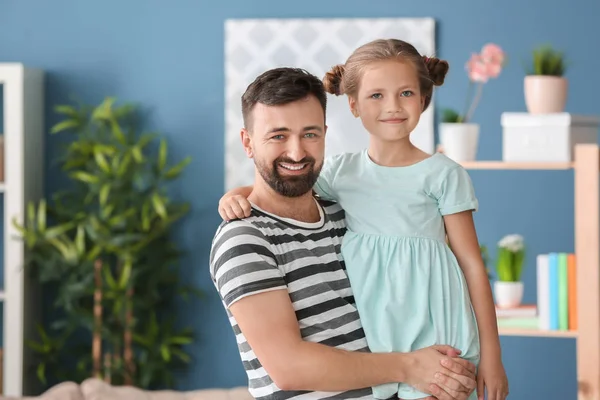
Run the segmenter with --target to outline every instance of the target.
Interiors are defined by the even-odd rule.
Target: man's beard
[[[299,197],[311,191],[319,175],[322,164],[315,170],[315,160],[311,157],[304,157],[301,161],[297,162],[285,157],[281,157],[272,162],[271,169],[261,162],[256,162],[257,169],[262,177],[273,190],[279,194],[286,197]],[[281,176],[278,169],[281,162],[290,165],[309,164],[305,167],[306,171],[303,175],[287,176]]]

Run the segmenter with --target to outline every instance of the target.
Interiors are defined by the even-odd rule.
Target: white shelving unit
[[[4,134],[4,170],[5,182],[0,184],[0,196],[4,196],[4,224],[3,231],[4,257],[3,261],[4,287],[0,294],[0,301],[3,307],[3,396],[21,396],[33,393],[38,385],[30,349],[25,345],[26,339],[34,337],[39,307],[38,292],[24,269],[25,247],[13,225],[13,220],[23,223],[26,213],[26,206],[29,201],[37,201],[43,196],[44,148],[45,125],[44,116],[44,108],[45,84],[43,71],[29,68],[19,63],[0,63],[0,84],[3,90],[3,126],[0,126],[0,133]]]
[[[589,400],[600,400],[600,246],[600,146],[596,144],[577,144],[575,148],[574,160],[570,162],[525,162],[479,161],[461,163],[465,168],[477,170],[572,170],[574,174],[574,214],[575,252],[577,259],[576,276],[577,330],[564,331],[529,329],[499,329],[500,335],[521,336],[544,338],[556,338],[575,339],[576,346],[577,393],[568,399]]]

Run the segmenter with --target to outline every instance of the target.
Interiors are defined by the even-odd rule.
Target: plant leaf
[[[75,171],[77,172],[72,172],[70,175],[71,177],[78,180],[82,182],[94,184],[94,183],[98,183],[99,179],[98,177],[91,174],[87,172],[81,171]]]
[[[118,288],[117,284],[113,276],[109,266],[105,265],[103,265],[103,273],[105,278],[106,284],[107,282],[108,287],[114,290]]]
[[[47,383],[46,381],[46,377],[45,370],[46,364],[43,362],[42,362],[38,364],[36,371],[37,376],[40,381],[41,382],[45,385]]]
[[[40,232],[44,232],[46,228],[46,218],[47,210],[46,203],[45,199],[41,199],[38,206],[37,221],[37,227]]]
[[[131,154],[133,155],[134,160],[138,163],[142,163],[144,159],[140,148],[138,146],[134,146],[131,150]]]
[[[77,117],[80,115],[79,114],[75,108],[71,106],[67,105],[58,105],[54,107],[54,111],[58,113],[66,115],[72,117]]]
[[[165,219],[167,218],[166,209],[164,204],[159,194],[155,192],[152,196],[152,201],[155,211],[161,218]]]
[[[51,128],[50,133],[53,134],[59,133],[63,131],[75,128],[78,128],[80,125],[79,121],[74,119],[68,119],[56,124]]]
[[[130,278],[132,270],[132,263],[130,259],[126,259],[124,263],[121,275],[119,281],[119,288],[121,289],[125,289],[128,285]]]
[[[159,150],[158,163],[158,167],[159,171],[163,171],[166,165],[167,159],[167,144],[165,139],[162,139],[160,143]]]
[[[100,191],[99,197],[99,201],[102,206],[105,206],[110,192],[111,188],[109,183],[105,183],[102,187]]]
[[[96,163],[101,170],[109,174],[111,170],[109,165],[103,153],[102,153],[96,149],[94,152],[94,156]]]
[[[191,162],[191,157],[189,156],[182,160],[182,161],[165,172],[164,177],[167,179],[173,179],[179,176],[184,168]]]
[[[79,255],[83,255],[84,254],[86,250],[85,245],[85,231],[83,227],[84,226],[78,226],[77,229],[76,239],[75,244],[76,242],[76,248]]]
[[[160,346],[160,349],[162,357],[165,362],[169,362],[171,359],[171,354],[170,349],[164,344]]]

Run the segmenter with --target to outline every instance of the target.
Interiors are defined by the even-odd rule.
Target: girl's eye
[[[375,93],[370,96],[370,97],[375,99],[379,99],[383,96],[379,93]]]
[[[403,97],[408,97],[413,95],[413,92],[409,90],[405,90],[407,91],[403,91],[402,94]]]

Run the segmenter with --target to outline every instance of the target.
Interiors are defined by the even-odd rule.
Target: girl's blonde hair
[[[421,56],[414,46],[404,41],[396,39],[379,39],[363,45],[355,50],[345,63],[333,67],[323,78],[323,83],[326,91],[335,95],[345,94],[352,97],[356,96],[365,67],[374,62],[390,60],[409,61],[415,66],[419,79],[421,95],[425,98],[423,111],[425,111],[430,103],[433,91],[433,86],[441,86],[449,69],[449,65],[447,61],[432,57]]]

